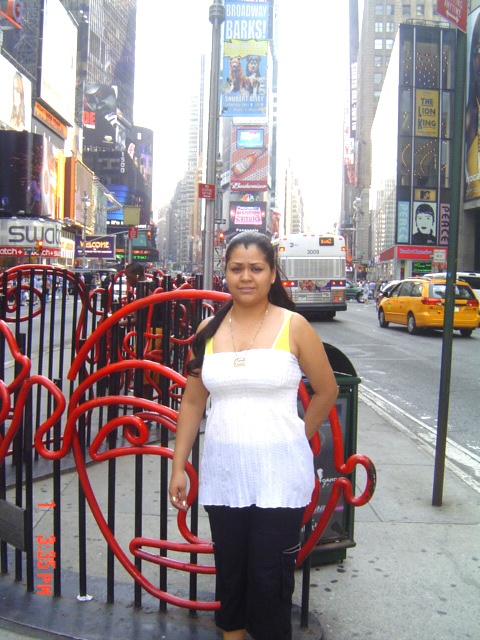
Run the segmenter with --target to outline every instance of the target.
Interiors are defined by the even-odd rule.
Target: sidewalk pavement
[[[370,457],[377,469],[378,479],[376,492],[369,504],[355,510],[355,547],[348,550],[344,562],[313,568],[311,574],[309,630],[300,630],[299,612],[302,574],[298,572],[295,600],[293,640],[433,640],[478,639],[480,626],[480,495],[447,468],[445,472],[443,507],[431,506],[434,460],[421,443],[362,398],[359,404],[357,451]],[[169,607],[166,614],[158,613],[158,602],[146,597],[141,611],[133,609],[131,583],[116,589],[116,604],[106,606],[104,598],[81,603],[72,597],[48,598],[26,593],[24,584],[12,585],[11,576],[0,578],[0,636],[2,640],[11,640],[20,638],[102,640],[113,638],[117,640],[210,640],[222,637],[214,628],[211,613],[200,613],[197,618],[190,618],[187,611]],[[361,491],[364,472],[357,471],[357,482]],[[70,485],[65,485],[65,495],[71,490]]]

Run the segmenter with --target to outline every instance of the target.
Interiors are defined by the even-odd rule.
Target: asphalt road
[[[391,325],[386,329],[379,328],[375,303],[359,304],[354,301],[349,303],[347,311],[339,313],[333,321],[317,322],[313,323],[323,341],[334,345],[347,355],[362,381],[359,390],[362,397],[383,410],[394,419],[421,436],[428,446],[435,448],[436,440],[443,341],[441,331],[430,331],[413,336],[409,335],[405,327]],[[467,481],[480,487],[480,448],[479,411],[480,381],[478,374],[480,351],[480,330],[476,330],[470,338],[464,338],[454,331],[449,398],[447,458],[457,465]]]

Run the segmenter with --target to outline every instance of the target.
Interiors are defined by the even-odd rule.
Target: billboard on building
[[[0,211],[11,214],[17,213],[30,214],[35,216],[58,217],[61,206],[61,185],[63,185],[63,157],[59,150],[46,140],[42,135],[33,133],[2,130],[0,134]]]
[[[466,202],[480,198],[480,162],[479,129],[480,80],[478,76],[477,69],[480,59],[480,7],[468,15],[467,32],[467,76],[466,97],[465,134],[465,191],[464,198]]]
[[[264,191],[268,190],[269,166],[269,143],[268,126],[264,124],[235,124],[232,128],[231,151],[230,191]]]
[[[238,233],[242,231],[252,230],[266,233],[266,202],[250,202],[236,201],[230,203],[229,226],[229,234]]]
[[[0,218],[0,257],[30,257],[32,254],[36,255],[36,242],[43,241],[42,256],[52,258],[61,256],[61,223],[52,219],[23,217],[21,218]]]
[[[103,150],[114,149],[125,149],[126,143],[126,134],[124,126],[120,123],[117,108],[117,96],[118,90],[116,86],[104,84],[87,82],[84,88],[83,121],[84,144],[86,148],[94,148]]]
[[[31,82],[23,75],[9,62],[4,57],[0,55],[0,85],[3,89],[0,93],[0,121],[9,127],[17,131],[31,130],[32,105],[32,95]]]
[[[441,203],[440,206],[439,220],[439,224],[438,245],[443,246],[448,246],[449,242],[450,213],[451,209],[450,204],[445,203]]]
[[[221,92],[222,98],[222,114],[228,117],[266,115],[267,103],[267,64],[270,16],[268,0],[260,0],[256,2],[242,2],[226,0],[225,5],[224,39]]]
[[[416,245],[437,245],[437,221],[436,208],[437,206],[435,202],[414,202],[412,222],[411,226],[412,232],[411,244]]]
[[[432,137],[437,138],[439,134],[439,92],[434,90],[422,89],[416,89],[415,94],[415,136]]]
[[[106,259],[115,260],[116,244],[116,235],[104,235],[102,236],[86,236],[85,255],[86,258]],[[76,245],[75,250],[75,257],[83,257],[82,245],[83,243],[82,239],[76,236],[75,241]]]
[[[40,83],[40,98],[68,123],[74,126],[75,104],[76,72],[77,48],[77,29],[69,15],[59,0],[45,0],[44,4]]]

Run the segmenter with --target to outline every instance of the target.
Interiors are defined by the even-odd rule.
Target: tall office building
[[[205,80],[205,56],[200,58],[200,81],[198,94],[191,97],[190,102],[187,147],[187,168],[182,179],[178,183],[173,197],[170,203],[168,218],[168,234],[166,244],[166,254],[169,262],[175,263],[177,270],[185,270],[189,272],[199,267],[202,261],[202,214],[201,201],[198,197],[198,183],[202,181],[203,170],[204,126]]]

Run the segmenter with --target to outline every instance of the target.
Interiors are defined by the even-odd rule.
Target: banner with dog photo
[[[224,43],[222,78],[222,113],[227,117],[265,115],[267,106],[267,63],[269,28],[269,2],[230,2],[226,0],[225,7]]]

